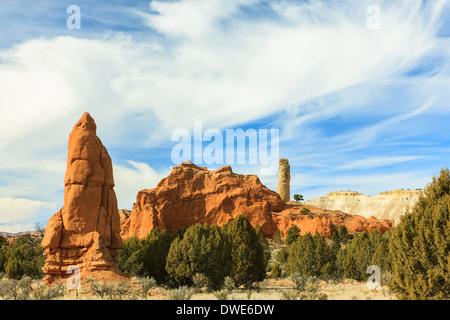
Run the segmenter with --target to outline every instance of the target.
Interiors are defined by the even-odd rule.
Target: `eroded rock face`
[[[297,225],[303,235],[309,232],[314,236],[316,232],[324,237],[330,239],[334,231],[337,232],[339,225],[345,225],[350,234],[355,234],[363,232],[368,232],[375,230],[384,233],[394,226],[394,220],[378,219],[372,216],[368,219],[359,215],[353,215],[338,211],[331,211],[305,205],[295,205],[287,204],[286,209],[279,213],[274,213],[274,218],[280,231],[286,236],[289,229],[292,225]],[[304,208],[308,209],[309,213],[301,212]]]
[[[47,258],[43,270],[45,274],[44,283],[49,284],[59,279],[67,278],[71,274],[67,274],[68,267],[75,265],[81,269],[81,278],[98,277],[107,280],[126,280],[125,275],[120,272],[116,266],[113,259],[116,254],[116,250],[122,247],[122,240],[120,236],[120,219],[114,187],[113,171],[111,159],[107,151],[96,134],[96,123],[89,114],[85,113],[75,125],[69,137],[67,167],[64,182],[64,206],[50,218],[47,224],[45,235],[41,245],[45,249],[44,254]]]
[[[357,214],[367,218],[373,216],[379,219],[393,219],[395,223],[399,223],[401,217],[404,213],[413,208],[423,190],[396,190],[381,193],[374,196],[370,196],[352,191],[341,191],[331,192],[325,196],[305,201],[302,203],[327,210],[337,210],[352,214]]]
[[[286,202],[290,201],[290,167],[288,159],[282,158],[279,161],[279,168],[278,181],[277,192],[280,196],[283,201]]]
[[[172,172],[167,177],[160,181],[155,189],[138,191],[137,197],[129,217],[121,222],[121,235],[124,240],[134,235],[140,238],[146,237],[150,230],[157,227],[173,232],[181,228],[188,227],[198,223],[203,223],[223,225],[232,221],[238,214],[244,214],[252,224],[260,226],[262,233],[267,236],[271,236],[277,230],[277,226],[272,217],[272,212],[279,212],[284,209],[285,205],[278,194],[264,186],[256,175],[242,175],[233,173],[231,167],[226,166],[214,171],[187,162],[173,168]]]

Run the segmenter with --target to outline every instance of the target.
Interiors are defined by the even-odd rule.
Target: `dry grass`
[[[245,289],[223,290],[219,292],[207,292],[196,290],[192,288],[170,289],[158,286],[154,286],[146,292],[143,290],[142,283],[139,279],[135,279],[132,283],[126,285],[122,284],[115,284],[107,285],[103,287],[99,284],[101,289],[105,291],[101,295],[92,289],[91,285],[87,283],[83,284],[81,290],[67,290],[64,286],[60,295],[37,295],[37,290],[47,290],[48,287],[43,286],[42,280],[33,280],[30,292],[23,296],[29,299],[86,300],[107,300],[111,299],[118,300],[160,300],[179,299],[202,300],[279,300],[286,299],[292,293],[295,297],[294,283],[288,279],[267,279],[263,282],[259,284],[258,288],[250,290]],[[366,283],[352,280],[345,280],[338,283],[332,283],[320,281],[314,285],[318,287],[320,293],[325,294],[328,300],[391,300],[396,297],[389,291],[387,287],[383,287],[374,291],[367,288]],[[0,298],[1,299],[13,299],[13,297],[7,295]],[[0,288],[4,283],[5,279],[0,281]]]

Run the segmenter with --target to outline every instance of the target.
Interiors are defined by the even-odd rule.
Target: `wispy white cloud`
[[[115,192],[118,199],[118,205],[120,209],[127,209],[131,210],[133,203],[136,198],[137,192],[143,189],[154,189],[159,181],[170,173],[170,168],[161,172],[158,172],[145,163],[128,160],[127,162],[128,166],[120,165],[114,165]]]
[[[360,169],[364,169],[377,168],[403,162],[412,161],[418,159],[423,158],[423,156],[398,156],[394,157],[372,157],[364,159],[351,161],[343,165],[339,165],[332,169],[339,170],[344,170],[351,169],[355,170]]]
[[[15,232],[29,230],[33,230],[35,223],[39,223],[43,226],[42,220],[44,216],[44,221],[52,215],[58,210],[56,202],[46,202],[33,200],[22,198],[0,197],[0,210],[1,214],[0,225],[0,230],[6,232]]]

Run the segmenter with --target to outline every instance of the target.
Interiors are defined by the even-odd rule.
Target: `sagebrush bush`
[[[172,300],[190,300],[193,295],[195,294],[195,290],[194,289],[187,286],[182,286],[176,289],[172,289],[169,293],[169,299]]]
[[[0,297],[6,300],[28,300],[32,297],[30,296],[32,289],[32,285],[31,287],[32,282],[31,278],[27,277],[23,277],[23,278],[19,280],[15,279],[4,279],[0,281]]]

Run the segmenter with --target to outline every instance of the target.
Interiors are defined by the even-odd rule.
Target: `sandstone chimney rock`
[[[262,184],[256,175],[243,175],[234,173],[230,166],[225,166],[215,171],[211,171],[204,167],[199,167],[189,162],[185,162],[178,166],[175,166],[170,174],[159,182],[156,188],[148,190],[142,190],[138,193],[130,215],[121,222],[121,235],[123,239],[135,236],[139,238],[145,238],[151,229],[158,227],[173,233],[181,228],[188,227],[198,223],[205,223],[222,225],[233,221],[237,215],[242,214],[246,216],[253,225],[258,225],[265,236],[271,236],[277,231],[277,226],[272,217],[272,212],[281,212],[285,206],[279,195]]]
[[[278,181],[277,192],[280,196],[283,201],[285,202],[289,202],[290,200],[290,167],[288,159],[282,158],[279,161],[279,168]]]
[[[97,135],[95,122],[89,113],[84,113],[74,127],[69,137],[68,148],[67,168],[64,181],[64,206],[48,220],[44,238],[41,244],[45,249],[44,254],[47,258],[43,270],[45,274],[44,283],[49,284],[56,280],[65,279],[71,275],[66,272],[75,266],[80,268],[82,281],[88,278],[99,278],[112,281],[123,281],[129,279],[116,266],[113,259],[116,254],[116,250],[122,247],[122,240],[120,236],[120,219],[114,187],[113,171],[111,159],[106,149]]]

